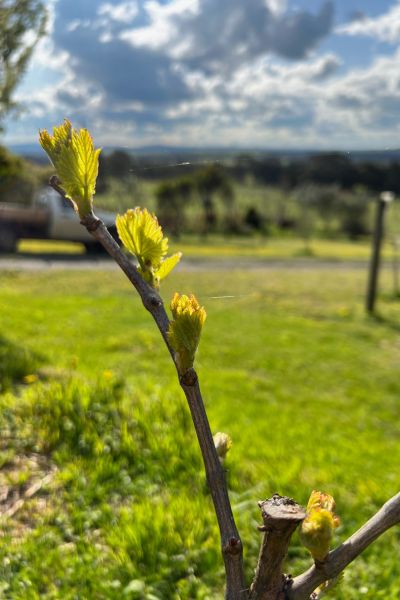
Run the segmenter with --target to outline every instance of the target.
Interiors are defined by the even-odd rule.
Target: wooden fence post
[[[372,251],[369,272],[366,301],[366,309],[369,314],[373,314],[375,305],[380,261],[380,255],[383,236],[383,232],[384,214],[387,206],[394,198],[394,193],[387,191],[381,193],[378,201],[376,215],[375,225],[373,234]]]
[[[392,257],[393,275],[393,282],[394,296],[400,296],[400,285],[399,266],[400,268],[399,259],[400,241],[400,237],[395,236],[392,241],[392,245],[393,253]]]

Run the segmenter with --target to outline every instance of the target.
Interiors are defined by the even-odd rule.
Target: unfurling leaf
[[[232,446],[232,441],[231,437],[227,434],[222,432],[217,432],[213,437],[214,444],[219,458],[221,462],[225,459],[228,452]]]
[[[311,512],[312,510],[316,510],[321,508],[330,511],[332,514],[335,509],[335,503],[334,498],[330,495],[319,491],[313,490],[310,496],[307,506],[307,513]]]
[[[138,258],[141,268],[145,269],[150,266],[154,267],[158,267],[168,251],[168,239],[163,237],[163,233],[156,217],[144,209],[137,207],[134,209],[130,209],[123,215],[118,215],[116,221],[117,228],[119,236],[125,247]]]
[[[163,236],[162,230],[155,215],[149,213],[147,209],[136,208],[127,211],[124,215],[118,215],[116,221],[117,230],[120,238],[126,249],[130,252],[135,255],[139,263],[139,270],[144,279],[154,287],[158,287],[160,280],[164,279],[179,261],[181,257],[181,253],[177,253],[165,259],[168,249],[168,239]]]
[[[40,131],[39,136],[40,144],[48,155],[55,168],[66,196],[71,200],[80,217],[83,218],[91,212],[98,171],[98,157],[101,149],[95,150],[91,136],[86,129],[75,131],[67,119],[63,124],[53,128],[53,135],[49,134],[46,130]]]
[[[300,538],[303,544],[310,552],[316,561],[323,562],[329,552],[334,530],[339,525],[340,521],[338,517],[334,514],[335,504],[333,497],[327,494],[314,490],[311,495],[307,507],[307,515],[301,526],[300,533]]]
[[[204,308],[200,306],[196,299],[193,295],[188,296],[175,293],[171,303],[171,311],[174,319],[170,322],[168,333],[169,342],[175,352],[178,369],[182,376],[187,370],[193,366],[195,354],[198,346],[203,325],[206,318],[206,313]]]
[[[158,270],[156,271],[155,276],[159,282],[166,277],[172,270],[181,259],[182,253],[178,252],[170,256],[163,260]]]

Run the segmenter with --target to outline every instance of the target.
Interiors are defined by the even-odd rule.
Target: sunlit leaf
[[[182,252],[178,252],[178,253],[166,258],[161,264],[155,275],[160,280],[164,279],[172,270],[180,260],[182,256]]]
[[[95,189],[98,172],[98,160],[100,149],[95,150],[91,136],[86,129],[75,131],[67,119],[63,124],[53,129],[53,136],[45,130],[41,131],[39,137],[40,142],[56,169],[62,188],[73,203],[81,218],[89,214],[92,209],[92,201]]]
[[[116,221],[117,230],[120,238],[126,249],[137,257],[139,265],[139,270],[145,280],[149,282],[152,286],[157,287],[161,279],[165,278],[179,261],[181,257],[181,253],[177,253],[170,257],[165,259],[168,248],[168,239],[163,236],[162,228],[159,224],[156,216],[150,213],[147,209],[136,208],[127,211],[124,215],[118,215]]]

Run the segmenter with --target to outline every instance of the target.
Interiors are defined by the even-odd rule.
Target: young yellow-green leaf
[[[96,181],[98,173],[98,157],[101,149],[94,150],[93,139],[85,128],[78,131],[73,130],[70,122],[66,119],[63,124],[58,127],[54,127],[52,136],[45,130],[40,132],[39,137],[41,145],[48,155],[54,166],[61,183],[62,188],[73,203],[81,218],[83,218],[91,212],[93,196],[95,192]]]
[[[155,275],[158,280],[164,279],[172,270],[180,260],[182,256],[182,252],[179,252],[166,258],[161,264]]]
[[[175,353],[179,373],[183,375],[188,369],[192,367],[199,342],[201,333],[206,317],[206,313],[203,307],[201,307],[193,295],[188,296],[175,293],[171,303],[171,311],[174,319],[169,324],[168,337],[169,341]]]
[[[300,530],[300,538],[302,543],[310,552],[315,560],[323,562],[329,552],[334,530],[339,525],[340,521],[338,517],[334,514],[335,504],[333,497],[327,494],[314,490],[311,495],[307,507],[307,515],[302,524]]]
[[[130,209],[123,215],[118,215],[116,221],[117,230],[120,238],[127,250],[137,257],[142,269],[146,269],[147,267],[158,268],[168,249],[168,239],[163,237],[162,230],[155,215],[150,214],[147,209],[136,208]]]
[[[330,495],[326,493],[315,490],[313,490],[310,496],[307,506],[307,513],[309,513],[313,510],[320,509],[325,509],[331,512],[332,514],[335,509],[335,502],[334,498]]]
[[[45,130],[39,132],[39,140],[44,150],[45,150],[53,164],[55,166],[59,155],[63,146],[66,146],[72,135],[72,127],[69,120],[65,120],[64,123],[57,127],[53,127],[53,137]]]
[[[168,248],[168,239],[163,236],[162,230],[155,215],[149,213],[147,209],[136,208],[127,211],[124,215],[118,215],[116,221],[117,231],[122,242],[128,251],[135,255],[139,263],[139,270],[145,280],[154,287],[158,287],[160,280],[166,277],[169,273],[179,261],[181,257],[181,252],[165,259]]]

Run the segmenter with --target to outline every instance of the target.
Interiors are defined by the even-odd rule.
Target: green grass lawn
[[[289,260],[305,258],[336,261],[355,260],[368,260],[371,253],[371,243],[367,240],[356,242],[341,240],[316,239],[310,241],[307,247],[302,239],[287,237],[265,238],[257,236],[249,237],[232,237],[215,236],[205,240],[195,236],[188,236],[177,242],[173,242],[172,246],[174,250],[181,250],[187,258],[202,258],[213,259],[243,257],[254,259],[280,259]],[[385,243],[382,248],[382,256],[387,259],[392,257],[393,251],[390,243]]]
[[[0,485],[22,495],[34,480],[51,474],[40,489],[12,516],[3,520],[3,535],[0,539],[0,597],[12,599],[82,599],[213,600],[222,598],[223,573],[217,528],[188,411],[168,357],[150,317],[120,272],[52,271],[34,273],[0,272],[1,355],[10,357],[6,377],[0,368],[1,402]],[[209,313],[196,362],[213,432],[227,431],[234,442],[227,464],[229,485],[234,511],[244,543],[248,577],[254,568],[259,544],[257,501],[279,491],[305,504],[313,488],[334,494],[342,523],[335,540],[339,544],[400,488],[400,383],[398,372],[400,353],[400,302],[392,297],[390,272],[382,273],[378,319],[367,318],[363,311],[365,273],[361,270],[228,271],[171,274],[161,292],[168,303],[173,291],[194,292]],[[400,598],[399,528],[387,533],[346,570],[344,582],[332,595],[336,600]],[[311,562],[295,535],[290,552],[290,573],[296,574]]]
[[[186,258],[214,260],[237,258],[244,258],[256,260],[280,259],[291,260],[306,258],[318,260],[344,261],[349,260],[368,260],[371,253],[371,243],[367,240],[356,242],[341,240],[315,239],[310,242],[309,249],[306,249],[304,241],[298,238],[282,237],[265,238],[260,236],[242,237],[230,237],[214,235],[209,236],[205,239],[200,236],[185,236],[180,240],[171,240],[171,251],[182,251]],[[78,243],[61,242],[48,240],[20,240],[18,248],[20,253],[36,255],[41,254],[66,254],[76,255],[84,254],[84,246]],[[383,243],[382,254],[384,258],[390,260],[393,254],[393,249],[390,242]]]

